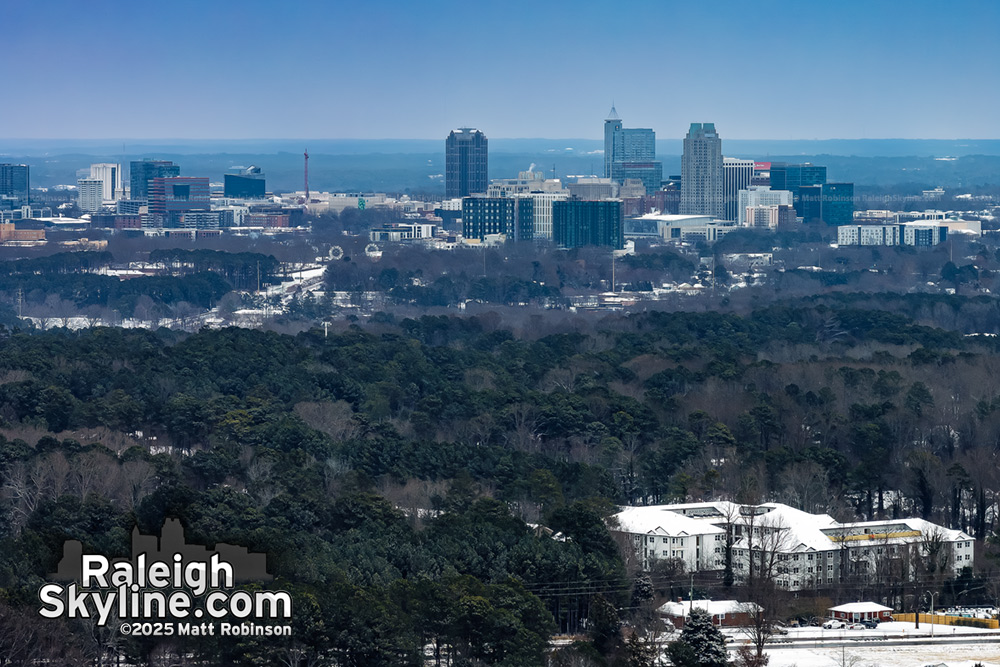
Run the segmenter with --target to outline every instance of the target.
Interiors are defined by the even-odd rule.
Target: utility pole
[[[615,293],[615,283],[616,285],[615,276],[615,252],[612,247],[611,256],[611,264],[612,272],[611,289],[612,293]]]

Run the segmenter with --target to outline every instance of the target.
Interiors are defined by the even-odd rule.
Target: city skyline
[[[650,127],[662,138],[679,138],[692,119],[711,118],[733,139],[1000,138],[994,109],[1000,101],[1000,64],[990,49],[1000,21],[999,5],[960,1],[944,11],[935,2],[798,4],[781,0],[713,12],[678,2],[631,2],[612,12],[597,4],[519,3],[495,12],[442,1],[411,5],[393,1],[366,7],[299,2],[279,8],[261,0],[203,5],[184,0],[165,13],[153,6],[110,0],[99,5],[14,0],[5,6],[6,49],[23,57],[2,59],[0,69],[12,98],[0,116],[3,138],[279,138],[432,139],[455,127],[478,126],[492,138],[563,137],[599,138],[601,121],[613,102],[632,127]],[[104,87],[75,74],[80,59],[111,64]],[[129,99],[141,105],[142,113],[127,113]],[[476,30],[488,17],[490,30]]]

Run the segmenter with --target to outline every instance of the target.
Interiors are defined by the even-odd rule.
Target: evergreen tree
[[[591,601],[588,617],[588,632],[595,648],[602,655],[606,656],[612,653],[620,642],[621,624],[617,611],[613,605],[601,595],[597,595]]]
[[[703,610],[694,607],[689,614],[679,639],[670,645],[667,652],[675,667],[725,667],[729,666],[723,635],[712,623],[711,616]]]

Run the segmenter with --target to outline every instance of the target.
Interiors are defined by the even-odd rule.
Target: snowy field
[[[986,667],[1000,667],[1000,631],[922,623],[918,630],[912,623],[886,622],[871,630],[825,630],[821,628],[791,628],[787,637],[774,637],[778,640],[795,639],[796,643],[780,643],[766,649],[770,657],[769,667],[921,667],[944,664],[950,667],[972,667],[979,661]],[[813,641],[825,641],[838,644],[852,642],[847,646],[813,647]],[[933,642],[916,645],[899,645],[903,641],[915,639],[925,642],[931,639],[933,631]],[[745,635],[733,634],[735,641],[730,647],[746,639]],[[800,646],[804,641],[809,647]]]
[[[1000,667],[1000,644],[964,644],[956,646],[942,644],[921,646],[867,646],[840,648],[819,648],[815,649],[793,648],[769,650],[770,659],[768,667],[920,667],[945,664],[949,667],[972,667],[979,661],[986,667]]]

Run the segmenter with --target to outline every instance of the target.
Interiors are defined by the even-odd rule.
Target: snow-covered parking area
[[[917,629],[913,623],[885,622],[875,629],[853,630],[845,629],[831,630],[818,627],[788,628],[788,635],[775,635],[767,650],[770,657],[769,667],[919,667],[945,665],[949,667],[972,667],[979,661],[986,667],[1000,667],[1000,631],[957,626],[934,625],[923,623]],[[725,634],[733,639],[727,644],[732,649],[748,639],[745,633],[735,629],[726,629]]]

